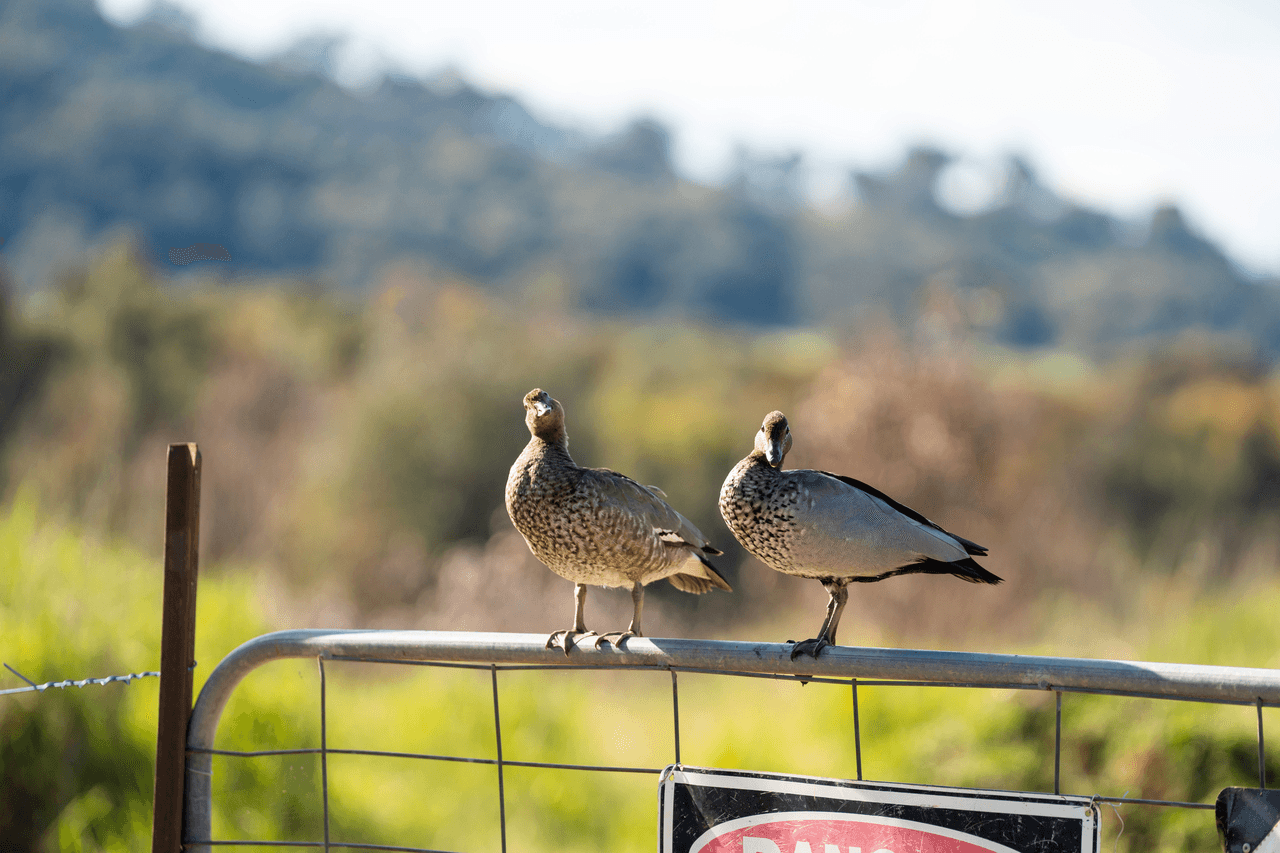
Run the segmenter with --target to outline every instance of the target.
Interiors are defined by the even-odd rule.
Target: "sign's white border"
[[[1255,853],[1280,853],[1280,824],[1276,824],[1259,845],[1255,849]]]
[[[1006,814],[1020,814],[1081,820],[1084,827],[1081,842],[1081,853],[1095,853],[1093,842],[1096,833],[1097,811],[1090,798],[1027,792],[1008,792],[885,783],[898,790],[885,790],[873,782],[862,788],[855,782],[837,784],[818,778],[770,776],[763,774],[744,776],[720,774],[712,771],[671,767],[665,769],[660,778],[663,799],[663,851],[673,853],[674,784],[681,784],[800,795],[855,801],[974,811],[994,811]]]

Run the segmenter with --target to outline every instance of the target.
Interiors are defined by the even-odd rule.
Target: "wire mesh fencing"
[[[666,764],[682,765],[681,676],[829,685],[848,691],[847,718],[824,722],[828,729],[853,738],[853,761],[843,776],[863,780],[864,749],[859,696],[869,688],[921,688],[1035,691],[1054,694],[1052,794],[1062,794],[1063,704],[1073,693],[1248,707],[1256,713],[1258,786],[1267,787],[1263,708],[1280,705],[1280,671],[1079,659],[846,647],[827,648],[819,659],[790,660],[788,645],[634,638],[621,647],[581,645],[570,656],[544,646],[545,636],[405,631],[289,631],[261,636],[235,650],[214,670],[196,702],[187,738],[184,850],[208,851],[222,847],[413,851],[417,853],[474,853],[452,847],[414,846],[410,838],[388,843],[345,837],[335,831],[331,803],[331,783],[340,761],[363,760],[420,762],[431,767],[470,766],[491,772],[489,816],[472,817],[497,824],[491,850],[508,850],[510,800],[527,794],[528,776],[513,786],[513,775],[529,770],[650,777],[654,785]],[[554,690],[549,672],[605,672],[650,673],[648,677],[669,678],[669,752],[648,766],[531,759],[511,749],[514,732],[504,721],[503,684],[526,692],[535,678],[541,690]],[[492,711],[492,751],[485,756],[330,744],[334,667],[366,667],[373,664],[470,673],[482,680]],[[309,757],[319,762],[322,822],[314,836],[288,840],[211,837],[213,761],[251,761],[268,756]],[[218,722],[235,688],[247,674],[270,661],[313,657],[318,662],[319,746],[258,750],[216,748]],[[1124,792],[1091,793],[1095,802],[1118,806],[1128,804],[1190,810],[1213,810],[1213,804],[1128,795]],[[447,799],[454,793],[441,771],[427,775],[430,791],[404,791],[403,796]],[[685,713],[725,713],[725,709],[702,709],[696,705]],[[779,721],[779,738],[788,736],[787,721]],[[421,725],[424,721],[404,720],[399,726]]]

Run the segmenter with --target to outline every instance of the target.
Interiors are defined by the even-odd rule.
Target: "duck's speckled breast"
[[[750,552],[771,568],[784,573],[795,573],[791,564],[791,554],[794,541],[799,532],[796,521],[799,496],[796,487],[765,462],[748,457],[740,462],[730,473],[723,484],[719,501],[721,515],[737,540]]]
[[[555,449],[537,448],[532,441],[511,469],[506,491],[507,508],[514,524],[536,557],[559,575],[574,582],[605,586],[629,586],[637,580],[651,580],[674,572],[678,562],[645,520],[608,503],[572,461]]]

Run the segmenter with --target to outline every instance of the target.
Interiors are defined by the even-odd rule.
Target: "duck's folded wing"
[[[665,541],[672,545],[687,546],[707,554],[720,554],[695,525],[663,500],[655,489],[645,486],[619,473],[606,469],[584,469],[582,487],[594,490],[598,496],[602,506],[608,506],[641,519]]]
[[[965,542],[949,533],[923,516],[875,490],[825,472],[804,470],[787,472],[787,476],[795,478],[802,497],[797,509],[796,523],[805,529],[805,540],[821,551],[830,550],[832,557],[851,548],[866,550],[865,564],[893,563],[903,565],[926,558],[948,562],[964,559],[970,552]]]
[[[899,502],[873,487],[856,479],[827,472],[814,472],[833,478],[848,486],[863,492],[882,503],[892,511],[899,513],[921,525],[931,528],[958,542],[970,555],[983,556],[988,554],[987,548],[958,535],[946,530],[917,511]]]

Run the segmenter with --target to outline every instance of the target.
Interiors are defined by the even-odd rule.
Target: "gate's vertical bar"
[[[1054,794],[1061,794],[1060,783],[1061,726],[1062,698],[1062,691],[1055,691],[1056,695],[1054,768]]]
[[[491,665],[491,673],[497,753],[498,790],[499,796],[501,852],[506,853],[507,848],[506,841],[504,777],[502,742],[500,722],[498,687],[496,665]]]
[[[860,737],[860,726],[858,692],[857,678],[851,679],[853,715],[855,740],[855,751],[857,780],[861,781],[863,777]]]
[[[675,670],[671,669],[673,709],[674,742],[675,762],[676,766],[681,764],[680,746],[680,734],[677,679],[677,674]]]
[[[1262,709],[1263,707],[1263,701],[1260,696],[1257,700],[1258,740],[1258,757],[1259,779],[1260,788],[1266,789],[1265,759],[1263,721]]]
[[[197,590],[201,457],[196,443],[170,444],[168,449],[161,656],[155,779],[153,793],[152,853],[178,853],[182,846],[182,837],[187,729],[192,707],[196,594]]]
[[[321,744],[322,794],[324,841],[324,850],[328,853],[330,846],[330,825],[327,759],[327,692],[326,673],[323,654],[317,658],[319,667],[320,683]]]

